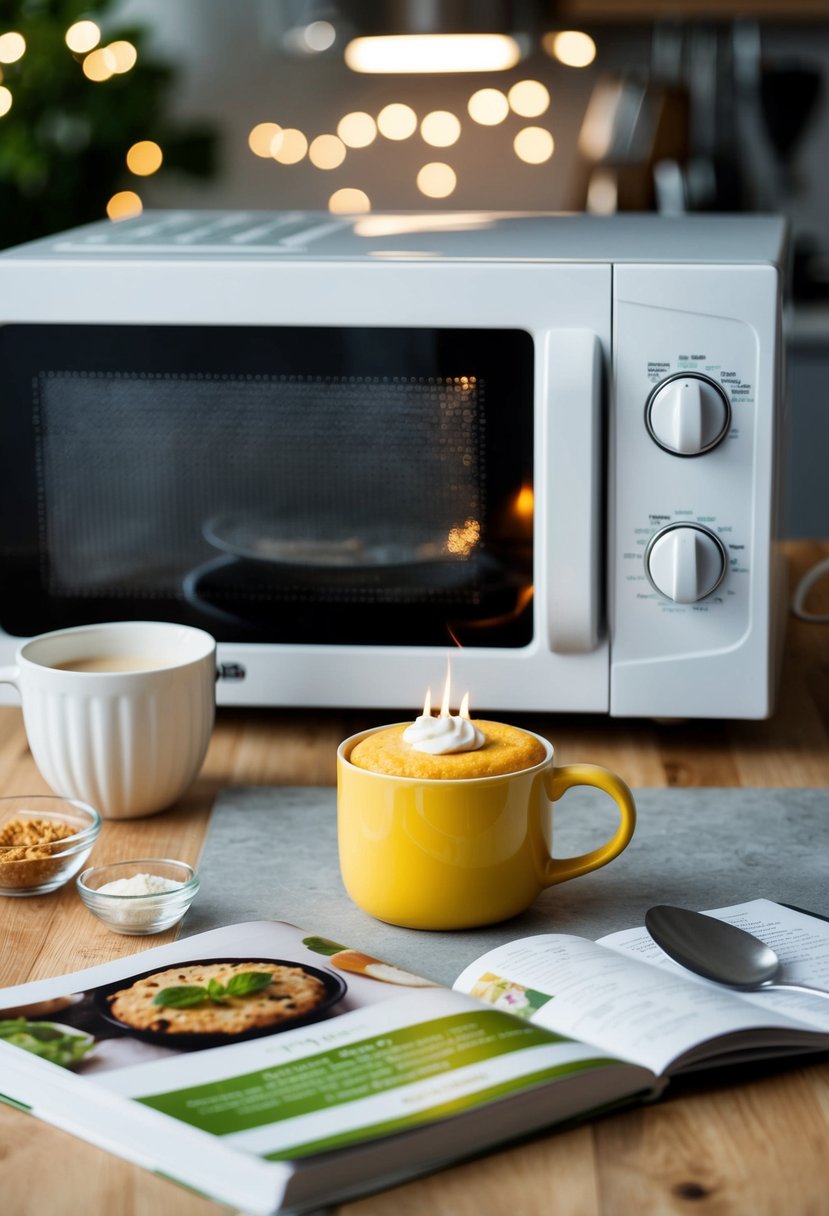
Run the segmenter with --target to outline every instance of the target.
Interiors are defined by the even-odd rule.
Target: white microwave
[[[0,260],[0,661],[8,663],[20,638],[69,625],[114,619],[173,619],[207,627],[219,641],[220,704],[417,708],[452,658],[454,684],[470,691],[473,711],[579,711],[625,716],[757,718],[772,712],[784,590],[775,541],[782,400],[781,298],[786,232],[781,219],[757,216],[609,217],[467,213],[370,214],[151,212],[120,224],[98,223],[5,252]]]

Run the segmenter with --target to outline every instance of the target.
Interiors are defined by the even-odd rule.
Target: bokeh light
[[[123,74],[131,70],[137,61],[137,50],[129,41],[120,40],[109,44],[106,50],[112,58],[113,71],[118,74]]]
[[[391,140],[399,141],[410,137],[417,128],[417,116],[412,108],[402,103],[390,103],[381,110],[377,119],[377,126],[382,135]]]
[[[365,112],[357,111],[346,114],[339,122],[337,128],[337,134],[344,144],[352,148],[360,148],[368,146],[375,140],[377,133],[377,126],[372,116]]]
[[[321,52],[330,48],[336,40],[336,29],[330,21],[324,20],[316,20],[308,24],[303,31],[302,39],[307,49],[313,52]]]
[[[477,91],[469,98],[468,111],[471,118],[478,124],[492,126],[501,123],[507,116],[509,112],[509,103],[504,93],[494,88],[484,88]]]
[[[592,63],[596,56],[596,45],[593,39],[587,34],[580,31],[567,30],[552,34],[545,34],[542,40],[544,50],[564,65],[578,68],[585,67]]]
[[[431,198],[446,198],[455,190],[457,179],[454,170],[447,164],[440,162],[432,162],[422,166],[417,175],[416,184],[421,193]]]
[[[262,122],[253,127],[248,136],[248,145],[252,152],[259,157],[270,159],[274,154],[273,144],[275,137],[281,133],[282,129],[278,124],[271,122]]]
[[[425,116],[421,123],[420,128],[421,135],[425,142],[435,147],[445,147],[450,146],[457,142],[461,131],[461,125],[459,119],[452,113],[448,111],[433,111]]]
[[[100,48],[94,50],[84,58],[82,66],[83,73],[91,82],[104,82],[110,79],[115,73],[115,58],[110,53],[108,48]]]
[[[26,53],[26,39],[18,32],[10,31],[0,35],[0,63],[10,64],[18,61]]]
[[[287,128],[282,130],[272,143],[272,157],[281,164],[296,164],[304,158],[308,149],[308,140],[301,130],[293,128]]]
[[[541,164],[550,159],[554,150],[554,140],[550,132],[543,128],[533,126],[524,128],[516,134],[513,144],[516,155],[523,161],[530,164]]]
[[[314,138],[308,150],[309,159],[318,169],[329,170],[336,168],[343,163],[346,156],[346,149],[344,144],[336,135],[328,134],[323,134]]]
[[[139,215],[143,210],[143,205],[139,196],[134,191],[122,191],[112,195],[107,204],[106,211],[109,218],[115,221],[126,219]]]
[[[80,20],[69,27],[65,36],[66,45],[73,53],[84,54],[94,49],[100,41],[101,32],[96,23],[90,20]]]
[[[13,97],[11,92],[6,86],[0,85],[0,118],[8,113],[12,106],[13,102]]]
[[[368,195],[363,191],[357,188],[343,187],[332,194],[328,202],[328,209],[333,213],[363,213],[371,211],[371,204]]]
[[[541,82],[534,80],[519,81],[508,90],[508,102],[513,112],[522,117],[537,117],[546,111],[550,103],[550,95],[547,89]]]
[[[149,176],[158,171],[163,161],[163,153],[159,145],[153,141],[146,140],[137,142],[130,147],[126,156],[127,167],[132,173],[138,176]]]

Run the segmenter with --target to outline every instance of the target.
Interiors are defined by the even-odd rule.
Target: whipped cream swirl
[[[442,755],[476,750],[485,743],[485,735],[467,718],[459,716],[442,716],[420,715],[403,733],[402,739],[411,745],[414,750],[432,755]]]

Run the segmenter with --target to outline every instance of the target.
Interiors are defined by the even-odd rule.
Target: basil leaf
[[[268,986],[273,978],[273,973],[257,972],[245,972],[234,975],[229,981],[226,990],[228,996],[241,997],[255,994]]]
[[[228,995],[228,991],[225,986],[215,979],[211,978],[208,983],[207,991],[210,999],[214,1001],[221,1001]]]
[[[202,986],[197,985],[169,987],[159,991],[153,999],[153,1005],[171,1008],[188,1008],[198,1006],[208,999],[208,990]]]
[[[325,938],[319,937],[310,937],[303,939],[303,944],[310,950],[330,957],[346,948],[342,945]]]

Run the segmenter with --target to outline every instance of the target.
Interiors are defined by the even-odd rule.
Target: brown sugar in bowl
[[[521,729],[503,723],[478,720],[473,723],[484,735],[486,742],[477,750],[441,755],[432,755],[416,750],[401,737],[410,724],[403,723],[390,726],[366,736],[355,745],[347,759],[356,767],[386,775],[433,780],[472,779],[507,774],[534,767],[546,758],[547,751],[536,737]]]

